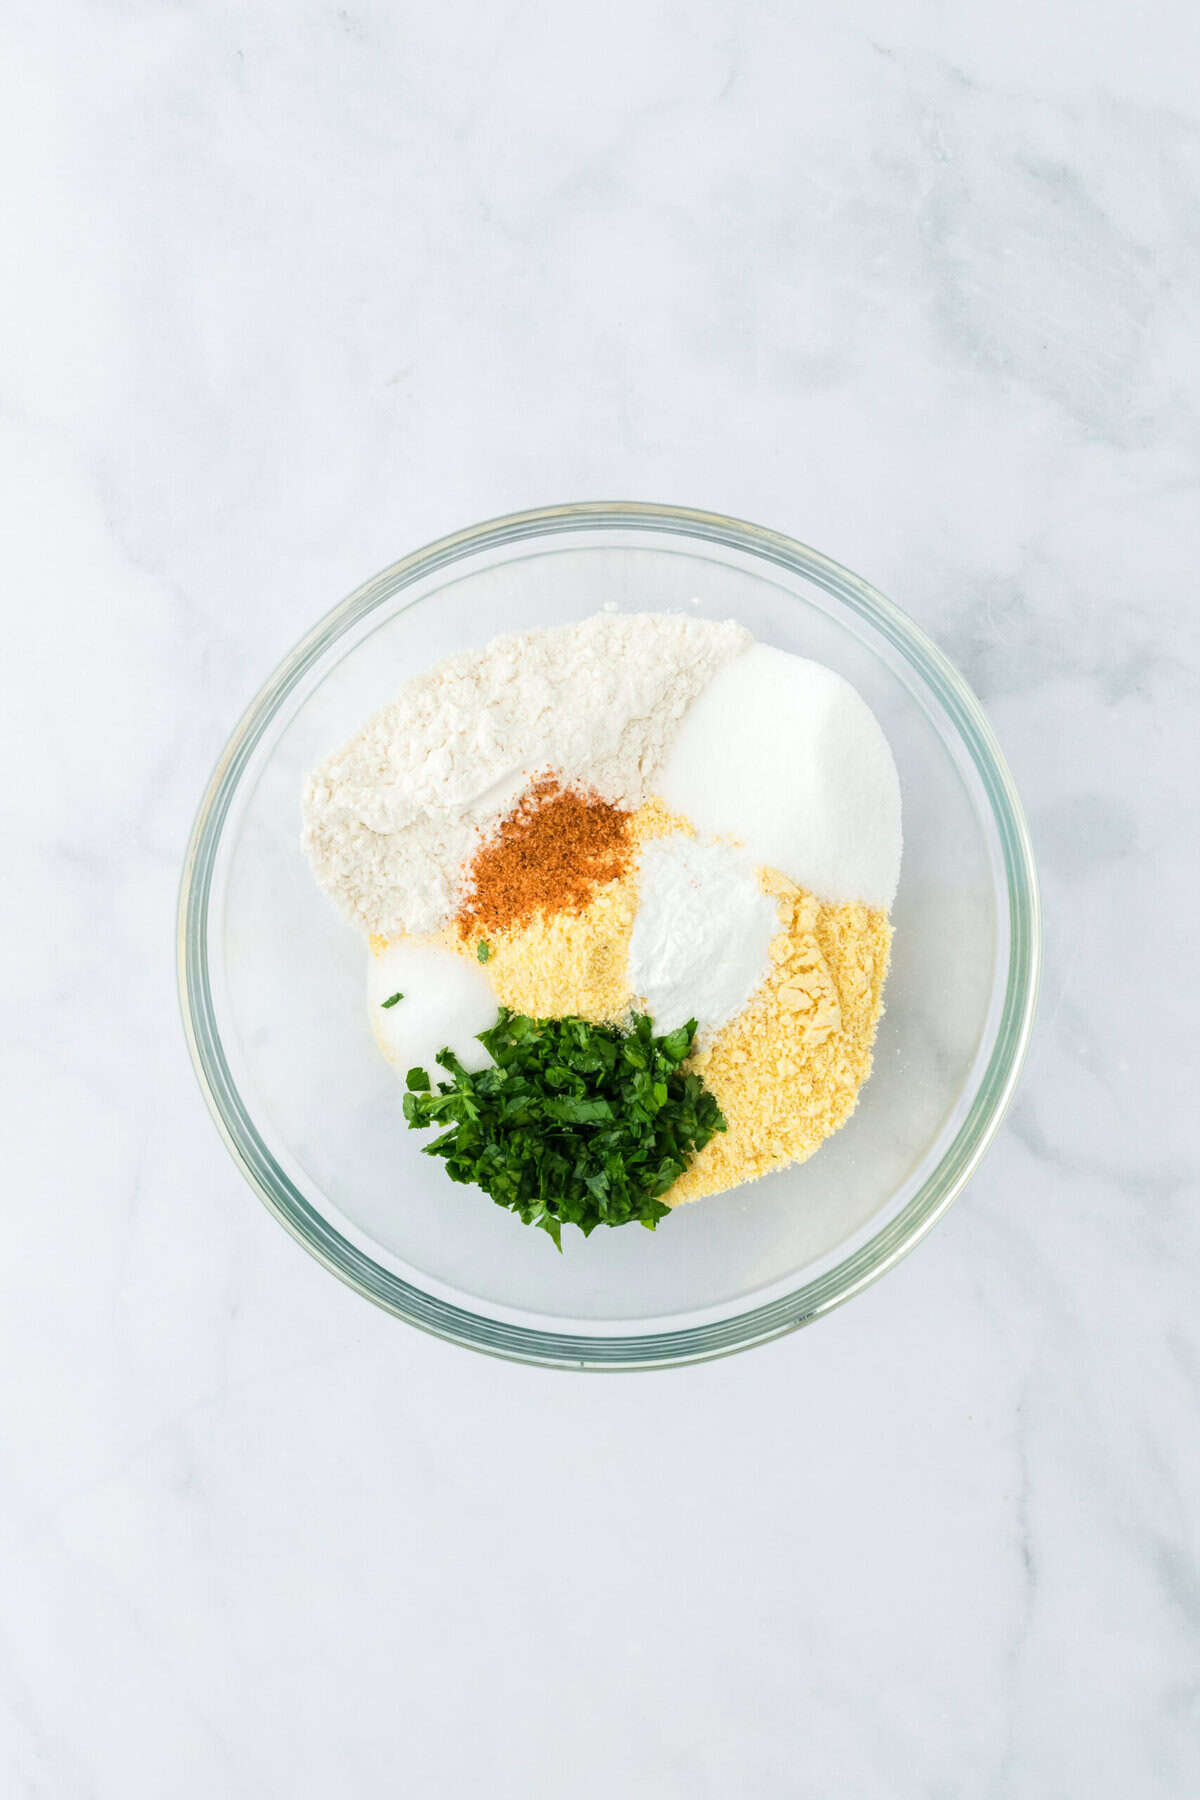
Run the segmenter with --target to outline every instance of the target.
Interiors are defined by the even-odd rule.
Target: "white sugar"
[[[775,868],[822,898],[890,908],[898,882],[901,850],[901,801],[897,770],[883,731],[865,701],[847,681],[823,665],[756,643],[718,671],[688,709],[654,785],[669,806],[690,818],[702,833],[727,835],[741,842],[755,863]]]

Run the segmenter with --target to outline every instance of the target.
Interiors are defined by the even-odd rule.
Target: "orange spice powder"
[[[551,775],[537,780],[510,814],[501,823],[497,833],[478,850],[468,870],[466,896],[457,916],[458,929],[464,938],[522,924],[539,914],[583,911],[597,888],[622,876],[634,851],[629,832],[630,814],[593,793],[560,785]]]

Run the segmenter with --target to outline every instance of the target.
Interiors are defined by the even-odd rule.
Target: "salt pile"
[[[448,953],[436,944],[402,937],[369,956],[367,990],[369,1016],[380,1047],[402,1076],[413,1066],[430,1067],[438,1051],[449,1046],[469,1070],[482,1069],[490,1060],[476,1036],[496,1022],[496,1000],[484,970],[476,963]],[[383,1004],[398,991],[404,997],[391,1006]]]

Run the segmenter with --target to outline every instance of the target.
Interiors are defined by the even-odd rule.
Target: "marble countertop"
[[[928,0],[560,6],[17,4],[2,24],[5,305],[0,403],[6,590],[3,1115],[9,1173],[0,1304],[0,1788],[11,1800],[423,1796],[531,1799],[1188,1800],[1200,1790],[1196,1043],[1200,361],[1200,26],[1190,5],[956,9]],[[1017,1102],[979,1173],[932,1237],[879,1285],[815,1328],[747,1356],[662,1375],[582,1380],[488,1361],[410,1332],[342,1289],[288,1239],[245,1187],[206,1116],[184,1051],[173,989],[173,906],[182,848],[204,780],[243,702],[310,622],[373,570],[444,531],[521,506],[604,496],[702,505],[776,526],[835,555],[899,600],[956,659],[987,705],[1025,797],[1042,866],[1047,955],[1038,1033]]]

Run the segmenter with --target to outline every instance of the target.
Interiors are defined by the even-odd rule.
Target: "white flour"
[[[633,808],[642,803],[689,704],[720,669],[751,644],[750,632],[732,622],[716,623],[673,615],[597,615],[577,625],[498,638],[481,651],[456,654],[410,682],[352,740],[318,766],[304,786],[302,843],[318,881],[350,921],[366,931],[387,935],[434,930],[455,911],[463,872],[484,833],[505,813],[533,777],[550,770],[565,781],[580,779],[608,800]]]

